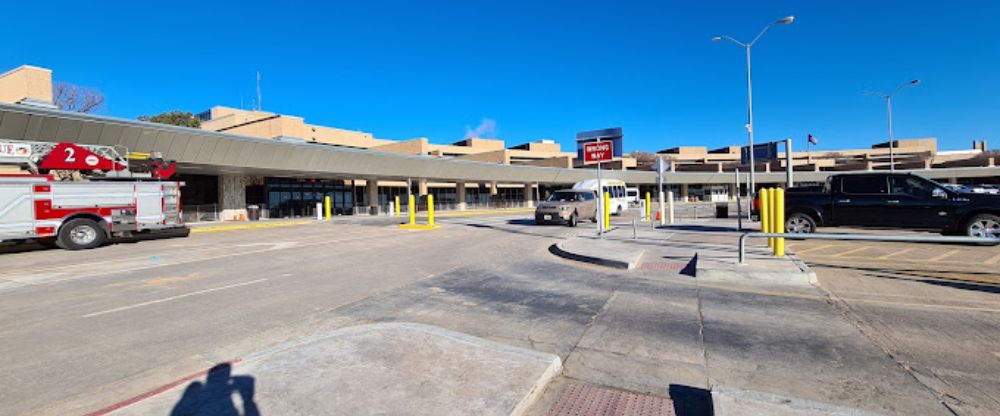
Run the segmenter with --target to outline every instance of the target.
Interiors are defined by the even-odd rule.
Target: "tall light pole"
[[[918,79],[914,79],[897,87],[893,92],[888,94],[877,91],[866,91],[862,94],[869,95],[876,95],[885,99],[887,107],[888,131],[888,138],[890,162],[890,173],[894,173],[894,137],[892,123],[892,108],[891,103],[892,97],[906,87],[919,85],[920,81]]]
[[[749,143],[749,159],[750,167],[748,179],[749,185],[748,194],[753,195],[755,187],[755,164],[754,151],[753,120],[752,97],[751,58],[751,48],[762,36],[766,32],[773,26],[778,25],[791,24],[794,20],[794,16],[788,16],[771,23],[764,27],[752,41],[748,42],[742,42],[725,35],[712,38],[713,42],[727,40],[736,44],[744,48],[746,53],[748,101],[748,121],[745,127],[748,133]]]

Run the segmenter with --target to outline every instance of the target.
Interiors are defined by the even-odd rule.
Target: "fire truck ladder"
[[[38,173],[38,164],[53,152],[60,143],[13,140],[0,140],[0,165],[12,165],[25,166],[33,173]],[[115,146],[82,144],[73,144],[124,167],[122,170],[96,171],[98,176],[127,178],[143,175],[136,175],[129,171],[129,159],[121,154]],[[128,155],[127,148],[121,147],[125,155]],[[3,151],[4,146],[14,150]]]

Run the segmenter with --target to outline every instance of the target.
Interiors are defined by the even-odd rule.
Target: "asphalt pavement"
[[[235,362],[271,346],[350,326],[381,322],[413,322],[559,356],[565,369],[529,413],[544,415],[566,385],[581,383],[670,398],[681,414],[710,414],[710,387],[722,385],[893,414],[949,414],[938,386],[913,374],[920,363],[938,369],[940,359],[982,369],[976,376],[992,375],[996,359],[994,293],[977,292],[974,323],[931,308],[907,317],[891,317],[877,301],[854,308],[853,296],[838,294],[837,282],[850,282],[847,270],[816,268],[824,287],[808,291],[715,282],[706,285],[676,269],[614,270],[557,258],[547,251],[551,243],[594,231],[591,223],[579,228],[533,225],[528,215],[443,218],[438,231],[401,230],[391,224],[315,224],[194,234],[187,238],[119,244],[84,252],[40,250],[0,255],[0,414],[86,414],[140,398],[221,363]],[[961,337],[961,348],[894,355],[891,343],[876,336],[899,322],[909,323],[900,338],[928,343],[941,336],[936,329]],[[1000,408],[983,398],[975,406],[954,406],[960,415]],[[878,279],[885,293],[894,290],[895,279]],[[947,287],[955,300],[971,291]],[[968,338],[975,330],[992,329],[991,334]],[[844,303],[827,296],[826,284]],[[931,322],[917,326],[918,317]]]

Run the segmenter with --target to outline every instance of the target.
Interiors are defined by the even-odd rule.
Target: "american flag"
[[[808,142],[813,145],[818,145],[818,141],[811,133],[809,134],[808,135]]]

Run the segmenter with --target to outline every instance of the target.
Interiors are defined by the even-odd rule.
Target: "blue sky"
[[[861,93],[867,89],[890,90],[900,83],[919,77],[922,83],[893,99],[896,137],[937,136],[942,149],[970,149],[972,139],[986,138],[994,149],[1000,145],[1000,35],[995,28],[1000,9],[996,2],[832,1],[705,2],[685,1],[524,2],[512,1],[395,2],[242,2],[237,5],[211,5],[206,2],[37,2],[5,5],[7,16],[0,34],[7,41],[0,55],[0,69],[28,63],[53,69],[55,79],[98,89],[108,97],[104,114],[129,118],[176,109],[198,112],[214,105],[252,106],[256,70],[263,72],[263,110],[302,116],[310,123],[367,131],[387,140],[426,137],[439,144],[457,141],[486,118],[495,121],[498,135],[511,145],[542,138],[555,139],[570,151],[577,131],[621,125],[625,132],[625,150],[654,150],[681,145],[720,146],[745,143],[746,84],[743,50],[733,44],[709,42],[712,36],[725,34],[748,41],[766,23],[793,13],[796,23],[771,29],[753,50],[756,137],[758,141],[792,136],[800,146],[809,132],[821,140],[818,148],[866,147],[885,138],[885,102]]]

